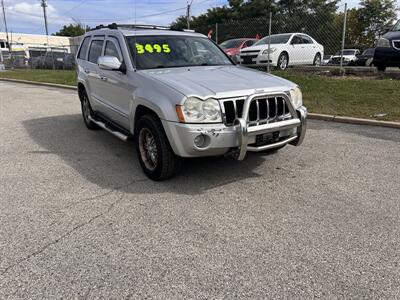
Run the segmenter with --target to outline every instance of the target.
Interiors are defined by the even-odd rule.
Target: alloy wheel
[[[139,136],[139,147],[141,158],[146,167],[147,168],[152,171],[157,168],[158,160],[158,152],[155,138],[150,130],[146,128],[142,128],[140,131]]]

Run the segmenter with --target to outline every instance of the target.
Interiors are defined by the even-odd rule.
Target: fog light
[[[206,140],[204,135],[202,134],[197,136],[196,136],[194,140],[194,144],[198,147],[200,148],[204,147],[205,143],[205,139]]]

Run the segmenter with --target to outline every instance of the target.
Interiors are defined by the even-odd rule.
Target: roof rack
[[[128,24],[123,24],[111,23],[113,24],[104,25],[102,24],[95,27],[94,30],[103,29],[118,29],[123,28],[134,29],[138,28],[139,29],[155,29],[170,30],[171,28],[169,27],[156,25]]]
[[[185,31],[194,32],[194,30],[190,30],[182,29],[184,30],[173,29],[170,27],[157,25],[139,24],[123,24],[111,23],[113,24],[104,25],[102,24],[97,26],[93,29],[91,30],[106,29],[126,29],[141,29],[160,30],[166,30],[181,31]]]

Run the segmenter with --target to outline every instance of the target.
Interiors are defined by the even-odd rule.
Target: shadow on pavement
[[[170,192],[178,194],[199,194],[210,189],[253,177],[261,176],[254,170],[266,160],[260,155],[249,155],[244,162],[238,162],[226,157],[186,159],[181,173],[176,177],[168,181],[155,183],[147,179],[143,174],[136,156],[133,142],[124,143],[106,132],[102,131],[90,131],[85,128],[80,114],[74,115],[64,115],[28,120],[23,123],[30,137],[43,149],[29,152],[35,155],[57,155],[87,180],[103,188],[112,189],[119,189],[129,193],[157,193]]]

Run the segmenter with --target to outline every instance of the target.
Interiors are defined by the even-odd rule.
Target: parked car
[[[240,51],[240,62],[245,65],[268,65],[268,51],[269,53],[269,62],[272,66],[277,67],[282,70],[285,70],[288,66],[299,65],[320,65],[324,52],[324,47],[314,39],[308,35],[301,33],[288,33],[284,34],[273,35],[271,37],[266,37],[260,40],[252,46]],[[270,49],[268,49],[268,44],[270,43]]]
[[[49,69],[54,69],[52,68],[59,69],[63,69],[64,67],[64,59],[67,54],[66,52],[65,52],[50,51],[46,53],[44,57],[44,68]]]
[[[343,63],[342,65],[346,66],[350,66],[354,65],[357,58],[360,54],[360,50],[358,49],[344,49],[343,51],[343,55],[341,50],[339,51],[334,55],[332,57],[328,63],[330,65],[340,65],[340,63],[342,56],[343,56]]]
[[[64,56],[64,60],[63,69],[68,70],[70,70],[75,69],[76,63],[75,59],[75,55],[70,53],[69,53]]]
[[[357,66],[365,66],[369,67],[373,66],[373,60],[374,56],[375,48],[370,48],[365,50],[364,50],[362,54],[358,56],[357,57],[354,63]]]
[[[387,67],[400,67],[400,19],[393,28],[388,32],[381,37],[377,43],[377,46],[375,50],[373,64],[381,71],[385,71]]]
[[[328,65],[328,64],[331,59],[333,55],[324,55],[321,63],[323,65]]]
[[[31,67],[34,69],[44,69],[44,64],[45,56],[43,55],[41,56],[39,56],[31,58]]]
[[[240,50],[251,46],[256,43],[259,39],[242,38],[240,39],[232,39],[225,41],[224,42],[220,44],[220,46],[228,56],[229,56],[236,62],[238,62],[239,58]]]
[[[200,157],[229,155],[238,160],[243,160],[248,152],[260,152],[283,147],[288,144],[301,145],[306,132],[307,111],[302,102],[302,93],[297,85],[282,78],[233,64],[222,50],[204,35],[192,32],[152,29],[147,26],[132,26],[112,24],[106,27],[101,26],[85,35],[77,55],[78,93],[81,103],[83,119],[88,129],[102,128],[124,141],[131,137],[136,141],[138,159],[145,174],[153,180],[162,180],[173,176],[179,169],[182,157]]]

